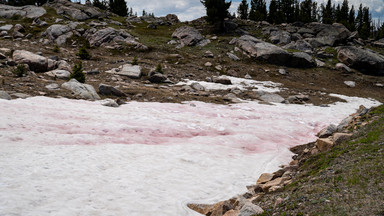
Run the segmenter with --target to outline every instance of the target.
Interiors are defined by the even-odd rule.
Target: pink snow
[[[279,165],[289,162],[291,155],[289,147],[314,141],[317,132],[331,123],[336,124],[353,112],[362,104],[369,107],[380,104],[373,100],[339,96],[345,98],[349,103],[339,103],[326,107],[276,104],[266,105],[250,102],[227,106],[195,102],[187,102],[183,104],[151,103],[131,102],[118,108],[102,107],[98,102],[40,97],[7,101],[0,99],[0,215],[199,215],[187,209],[186,204],[190,202],[212,202],[229,198],[234,195],[245,191],[245,186],[253,183],[261,173],[276,170]]]

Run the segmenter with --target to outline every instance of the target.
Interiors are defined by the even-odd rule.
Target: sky
[[[183,21],[189,21],[200,17],[205,15],[205,9],[199,0],[126,0],[128,7],[132,7],[134,11],[138,12],[139,15],[141,15],[144,8],[146,12],[153,13],[157,16],[164,16],[171,13],[178,15],[179,19]],[[361,2],[363,6],[369,6],[373,18],[381,18],[381,20],[384,20],[384,0],[349,0],[350,5],[354,4],[357,9]],[[235,12],[241,0],[233,0],[230,10],[231,13]],[[341,4],[343,0],[333,0],[333,2]],[[328,1],[326,0],[317,0],[319,4]],[[268,4],[270,0],[267,0],[267,4]],[[250,0],[247,1],[250,2]]]

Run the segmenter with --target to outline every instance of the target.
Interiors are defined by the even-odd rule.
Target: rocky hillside
[[[371,97],[383,100],[383,75],[384,62],[382,42],[362,41],[355,32],[350,32],[340,24],[328,25],[313,23],[308,24],[298,23],[274,26],[264,22],[256,22],[237,20],[229,20],[225,23],[228,34],[214,34],[203,18],[182,24],[174,14],[159,18],[145,17],[121,17],[89,6],[58,0],[40,7],[29,6],[23,7],[15,7],[0,5],[1,59],[0,79],[3,92],[13,98],[41,95],[55,97],[83,98],[92,100],[110,98],[120,103],[131,100],[146,101],[177,102],[188,100],[197,100],[218,103],[230,103],[239,99],[270,102],[327,104],[339,99],[331,97],[328,93],[336,93],[354,96]],[[243,90],[209,91],[197,85],[174,85],[185,79],[230,84],[222,75],[282,83],[285,89],[277,95],[263,97],[264,92]],[[74,81],[68,82],[74,67],[81,59],[86,85]],[[82,52],[86,51],[86,57],[79,52],[83,46]]]

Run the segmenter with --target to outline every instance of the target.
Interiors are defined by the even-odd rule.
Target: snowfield
[[[328,107],[276,104],[272,106],[250,102],[227,106],[193,102],[182,104],[148,103],[131,102],[118,108],[103,107],[98,102],[40,97],[7,101],[0,99],[0,215],[46,216],[93,215],[167,216],[200,215],[186,207],[189,202],[209,203],[229,198],[246,191],[246,185],[254,184],[260,173],[276,171],[279,165],[289,162],[292,154],[287,148],[316,140],[315,134],[324,127],[332,123],[337,124],[344,118],[356,111],[361,104],[369,107],[380,104],[375,100],[340,96],[349,102],[337,103]]]

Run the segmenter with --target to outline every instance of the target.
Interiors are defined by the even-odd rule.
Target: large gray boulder
[[[52,25],[46,29],[46,31],[41,35],[43,36],[47,36],[49,40],[55,43],[60,46],[64,44],[68,38],[72,37],[73,35],[72,31],[76,28],[79,23],[75,22],[70,22],[70,23],[66,25],[56,24]]]
[[[292,42],[282,47],[285,49],[298,50],[303,52],[312,53],[313,51],[313,46],[312,48],[311,44],[304,40],[299,40],[295,42]]]
[[[77,20],[80,21],[102,17],[104,15],[98,10],[92,6],[73,3],[71,1],[63,0],[55,0],[54,2],[50,3],[50,6],[56,10],[57,14],[62,15],[68,15]]]
[[[303,52],[294,52],[296,53],[292,53],[290,61],[289,66],[300,68],[308,68],[316,66],[316,64],[314,58],[308,54]]]
[[[291,54],[286,51],[283,49],[275,45],[260,40],[248,35],[244,35],[238,39],[236,43],[238,47],[242,49],[245,53],[251,57],[255,58],[258,60],[264,61],[268,63],[282,65],[288,65],[290,60]]]
[[[273,32],[272,32],[269,38],[272,43],[281,45],[285,45],[290,43],[291,41],[291,34],[289,32],[285,31],[275,31]]]
[[[136,41],[135,37],[134,37],[125,31],[123,30],[118,30],[114,28],[110,27],[108,27],[100,30],[98,30],[94,28],[87,30],[87,31],[84,35],[89,42],[92,47],[106,46],[114,42],[123,42],[134,47],[135,49],[142,50],[146,50],[149,48],[144,45]]]
[[[125,96],[125,94],[118,89],[112,86],[104,84],[100,84],[99,87],[99,93],[102,95],[114,95],[119,97],[121,96]]]
[[[75,79],[71,79],[70,81],[66,82],[61,85],[62,88],[65,89],[72,91],[75,95],[87,100],[100,100],[100,97],[96,92],[93,86],[86,84],[81,83],[79,82]]]
[[[250,56],[255,58],[259,60],[274,64],[285,65],[287,64],[290,58],[290,54],[288,52],[281,48],[275,45],[260,40],[248,35],[244,35],[237,40],[237,45]]]
[[[312,29],[316,35],[316,37],[307,39],[308,42],[314,47],[333,46],[339,43],[344,43],[351,35],[351,33],[344,25],[337,23],[331,25],[314,22],[315,23],[312,23],[308,24],[308,28]]]
[[[29,69],[35,72],[46,72],[48,68],[48,59],[44,57],[33,53],[28,51],[22,50],[15,50],[13,53],[13,60],[18,64],[27,64],[29,67]]]
[[[172,35],[173,38],[178,38],[180,41],[182,47],[185,46],[203,46],[210,42],[208,41],[210,40],[205,39],[200,33],[198,30],[192,27],[186,26],[181,26],[174,31]]]
[[[368,49],[364,49],[351,46],[338,47],[338,60],[343,63],[349,67],[356,69],[364,73],[372,75],[384,75],[384,57]]]
[[[313,67],[314,65],[312,57],[307,54],[303,53],[290,53],[283,49],[275,45],[265,42],[261,40],[248,35],[244,35],[237,40],[237,46],[243,50],[247,54],[251,57],[253,57],[259,60],[264,61],[268,63],[279,65],[297,67]]]
[[[46,14],[46,10],[42,7],[38,7],[30,5],[27,6],[17,7],[1,4],[0,5],[0,17],[6,18],[7,19],[11,18],[16,15],[18,15],[25,18],[29,18],[34,19],[42,16]]]
[[[119,67],[120,68],[115,68],[108,71],[106,71],[106,73],[117,74],[117,75],[126,76],[133,79],[137,79],[141,78],[142,74],[141,67],[137,65],[126,64]]]

